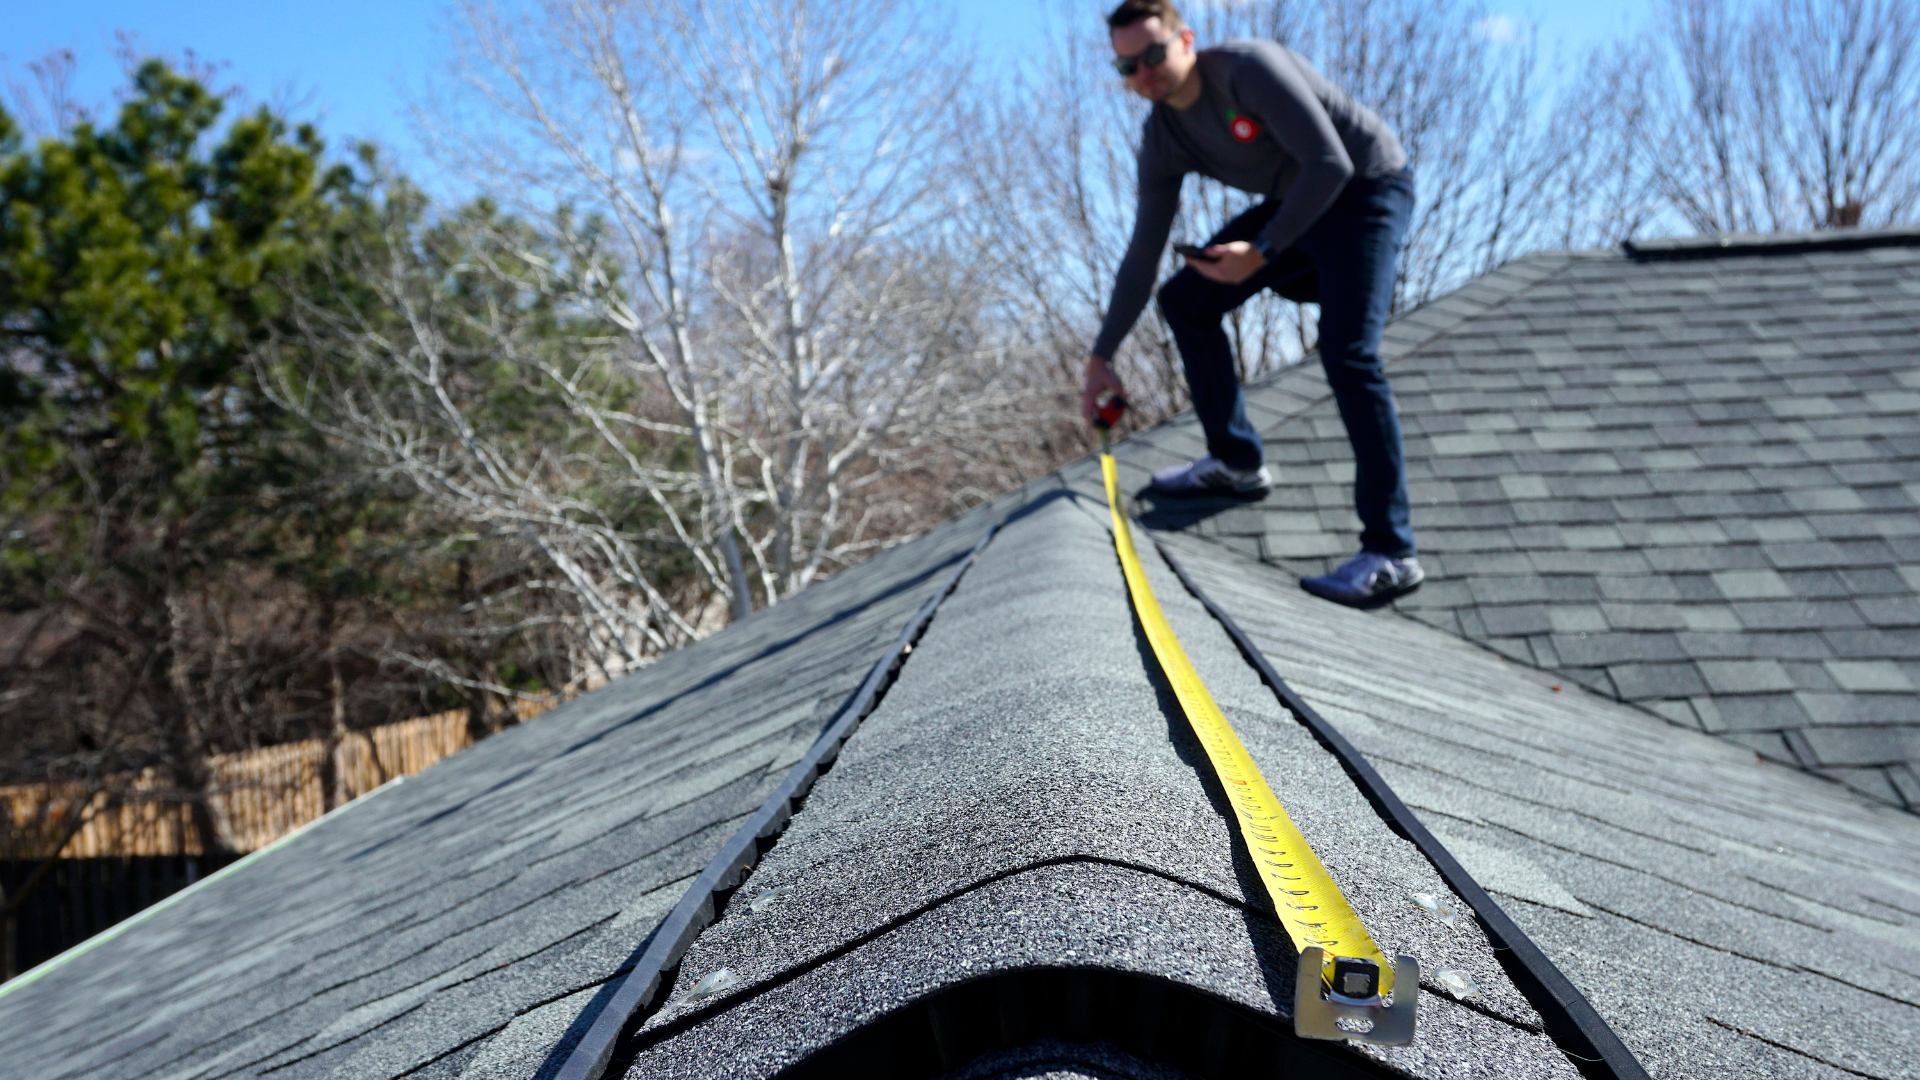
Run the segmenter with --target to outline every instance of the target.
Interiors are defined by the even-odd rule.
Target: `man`
[[[1092,423],[1100,400],[1123,389],[1109,362],[1144,307],[1176,211],[1183,176],[1193,171],[1266,199],[1228,223],[1158,291],[1158,301],[1181,353],[1192,397],[1208,441],[1206,458],[1154,474],[1151,489],[1162,495],[1263,494],[1270,485],[1259,435],[1249,422],[1222,317],[1267,287],[1295,300],[1320,302],[1319,351],[1353,450],[1361,552],[1329,575],[1301,579],[1308,592],[1349,605],[1370,606],[1415,589],[1422,579],[1411,528],[1399,421],[1377,349],[1392,298],[1396,256],[1415,200],[1405,152],[1384,121],[1333,86],[1305,60],[1277,43],[1252,40],[1196,52],[1193,35],[1170,0],[1124,0],[1108,18],[1116,66],[1130,90],[1155,104],[1144,125],[1138,161],[1138,210],[1132,238],[1116,278],[1107,315],[1087,363],[1083,411]]]

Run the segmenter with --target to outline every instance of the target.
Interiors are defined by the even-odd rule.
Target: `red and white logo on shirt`
[[[1237,141],[1244,143],[1251,142],[1259,133],[1260,129],[1252,120],[1244,116],[1229,115],[1229,131]]]

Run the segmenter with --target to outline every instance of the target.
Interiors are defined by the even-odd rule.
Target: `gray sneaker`
[[[1416,557],[1396,558],[1363,551],[1329,574],[1301,579],[1301,587],[1314,595],[1349,606],[1368,607],[1380,605],[1416,589],[1425,578]]]
[[[1213,495],[1264,495],[1271,487],[1270,475],[1264,466],[1254,470],[1237,470],[1226,466],[1211,456],[1205,456],[1187,465],[1158,470],[1152,476],[1150,490],[1163,495],[1182,497]]]

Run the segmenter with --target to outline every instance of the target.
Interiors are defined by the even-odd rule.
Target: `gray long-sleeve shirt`
[[[1296,53],[1272,41],[1242,41],[1200,51],[1196,58],[1203,94],[1185,111],[1158,103],[1146,118],[1138,161],[1138,207],[1132,239],[1118,271],[1107,314],[1092,351],[1095,356],[1111,358],[1147,303],[1177,208],[1184,174],[1196,172],[1252,194],[1283,201],[1259,237],[1280,249],[1291,245],[1322,215],[1352,176],[1383,176],[1404,168],[1408,158],[1393,132],[1375,113],[1356,103]]]

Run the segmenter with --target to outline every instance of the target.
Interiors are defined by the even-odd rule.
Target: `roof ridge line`
[[[1561,275],[1583,257],[1583,253],[1556,249],[1531,252],[1501,264],[1469,280],[1450,292],[1422,303],[1389,323],[1382,333],[1382,360],[1400,360],[1463,324],[1493,311],[1525,290]],[[1441,320],[1424,338],[1394,340],[1394,331],[1436,316]],[[1521,265],[1538,264],[1540,272],[1528,274],[1521,271]],[[1475,290],[1483,290],[1484,297],[1468,295]],[[1471,310],[1460,310],[1468,305],[1474,305]]]
[[[1674,238],[1624,241],[1619,248],[1627,257],[1640,261],[1668,261],[1713,258],[1731,254],[1749,255],[1790,254],[1814,251],[1856,250],[1883,247],[1920,246],[1920,227],[1889,227],[1878,229],[1849,229],[1764,233],[1724,233]]]

